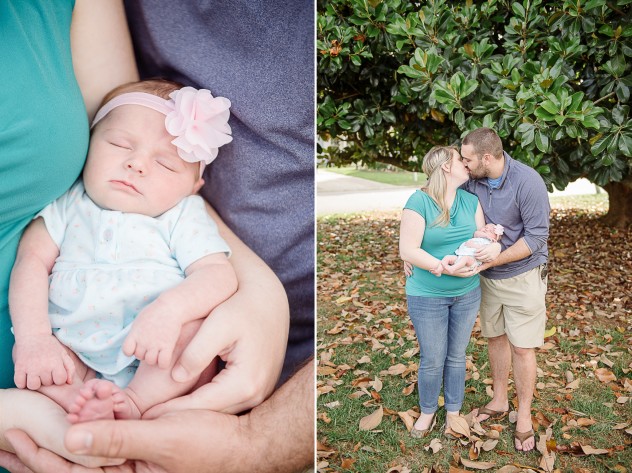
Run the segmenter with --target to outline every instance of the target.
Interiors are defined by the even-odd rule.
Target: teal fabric
[[[37,212],[65,192],[79,176],[87,153],[89,131],[84,103],[73,72],[70,44],[70,26],[74,0],[1,0],[0,5],[0,120],[0,174],[2,181],[0,188],[0,387],[13,387],[13,365],[11,355],[13,339],[8,309],[8,288],[10,274],[20,236],[26,226]]]
[[[440,208],[433,199],[421,190],[417,190],[408,200],[404,208],[414,211],[423,217],[426,223],[421,248],[436,258],[441,259],[447,255],[453,254],[460,244],[472,237],[476,227],[475,216],[478,200],[475,196],[458,188],[456,197],[450,212],[450,223],[446,226],[432,225],[440,213]],[[468,278],[454,277],[446,274],[438,277],[423,269],[414,266],[412,276],[406,279],[406,294],[410,296],[437,297],[451,297],[460,296],[476,288],[479,284],[479,275]]]

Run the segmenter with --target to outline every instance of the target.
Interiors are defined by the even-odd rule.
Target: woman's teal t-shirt
[[[89,130],[84,102],[74,75],[70,45],[70,29],[74,0],[1,0],[0,5],[0,120],[0,174],[2,181],[0,188],[0,387],[13,387],[13,367],[11,352],[14,343],[8,309],[8,290],[10,274],[21,234],[36,213],[67,190],[80,174],[87,153]]]
[[[450,212],[450,223],[446,226],[432,225],[440,213],[440,209],[434,200],[425,192],[418,190],[409,198],[404,208],[414,211],[424,218],[426,225],[421,245],[421,249],[441,260],[444,256],[453,254],[460,244],[472,237],[476,228],[475,215],[479,199],[474,195],[458,188],[455,199]],[[432,297],[453,297],[463,295],[479,286],[479,275],[468,278],[462,278],[444,274],[438,277],[423,269],[414,266],[412,276],[408,277],[406,283],[406,295]]]

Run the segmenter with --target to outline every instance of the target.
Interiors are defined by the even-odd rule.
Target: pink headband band
[[[91,129],[110,112],[115,108],[124,105],[140,105],[154,110],[166,115],[165,124],[167,132],[176,138],[172,142],[176,147],[179,155],[183,160],[191,163],[200,162],[200,176],[206,164],[210,164],[217,156],[219,147],[232,141],[231,129],[227,122],[230,115],[229,109],[231,104],[228,99],[221,97],[213,97],[208,89],[198,90],[192,87],[185,87],[169,94],[170,99],[166,100],[152,94],[141,92],[132,92],[119,95],[110,100],[98,111],[92,123]]]

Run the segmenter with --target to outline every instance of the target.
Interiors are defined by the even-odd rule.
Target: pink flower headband
[[[167,132],[176,138],[172,142],[177,148],[178,154],[184,161],[192,163],[200,162],[200,176],[205,165],[211,163],[217,156],[219,147],[232,141],[231,129],[227,122],[230,115],[229,109],[231,105],[230,101],[223,97],[213,97],[208,89],[198,90],[192,87],[184,87],[169,94],[170,99],[166,100],[152,94],[141,92],[132,92],[119,95],[107,102],[97,113],[92,123],[91,129],[110,112],[115,108],[124,105],[140,105],[150,108],[166,115],[165,124]]]

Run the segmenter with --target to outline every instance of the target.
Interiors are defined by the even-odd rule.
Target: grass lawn
[[[354,165],[350,167],[335,167],[321,168],[327,171],[353,177],[366,179],[378,182],[392,185],[413,187],[418,186],[425,181],[425,175],[422,173],[417,173],[417,180],[415,181],[414,173],[407,171],[400,170],[396,171],[377,170],[367,169],[356,169]]]
[[[415,333],[407,315],[403,275],[397,249],[399,212],[363,214],[318,219],[318,322],[317,345],[318,367],[317,386],[318,472],[405,473],[457,473],[480,470],[499,472],[553,471],[562,473],[629,472],[632,464],[632,350],[632,231],[615,230],[602,226],[597,217],[607,209],[606,195],[552,198],[549,289],[547,296],[548,326],[546,344],[537,350],[538,374],[532,417],[540,450],[525,454],[514,451],[512,436],[514,428],[510,417],[475,427],[455,441],[441,435],[445,414],[440,407],[436,429],[425,439],[412,439],[408,433],[419,411],[417,387],[418,347]],[[487,402],[492,391],[486,345],[477,321],[468,347],[466,393],[463,415]],[[516,408],[513,383],[510,387],[511,407]]]

